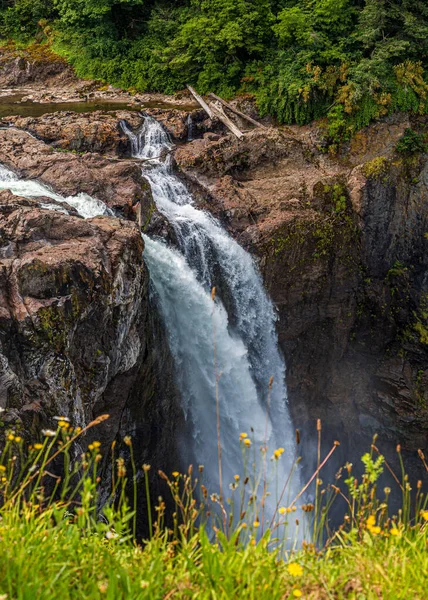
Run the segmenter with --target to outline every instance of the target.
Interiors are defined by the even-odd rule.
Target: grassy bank
[[[270,522],[265,517],[264,508],[269,486],[264,474],[283,457],[283,449],[277,448],[271,456],[266,448],[253,448],[250,436],[242,433],[240,441],[246,469],[229,487],[229,498],[224,502],[215,494],[210,495],[203,484],[203,468],[185,473],[159,474],[168,484],[175,508],[169,527],[165,525],[165,503],[162,499],[148,514],[151,535],[148,540],[135,541],[134,494],[125,492],[139,485],[148,488],[150,465],[137,466],[132,463],[132,439],[125,438],[122,450],[112,447],[111,495],[99,504],[101,447],[94,441],[76,462],[71,461],[72,448],[85,432],[71,427],[67,419],[61,418],[55,430],[44,431],[42,441],[27,447],[18,431],[7,430],[0,458],[0,599],[103,598],[279,598],[426,598],[428,566],[428,508],[419,481],[412,492],[406,474],[395,481],[402,493],[402,506],[397,515],[389,515],[388,498],[391,490],[376,488],[382,469],[389,467],[375,445],[363,458],[365,472],[361,479],[355,479],[349,463],[338,475],[335,484],[324,484],[319,477],[324,466],[336,447],[320,462],[313,476],[296,497],[285,502],[283,492],[278,499],[275,513]],[[341,501],[347,509],[343,524],[334,532],[329,529],[328,512],[336,501]],[[304,501],[305,491],[312,487],[313,504]],[[252,470],[256,455],[260,457],[261,473]],[[233,525],[225,511],[236,514]],[[102,421],[102,417],[87,427],[92,428]],[[123,450],[131,460],[124,461]]]

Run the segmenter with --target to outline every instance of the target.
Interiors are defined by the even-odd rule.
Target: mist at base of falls
[[[264,289],[262,279],[252,257],[232,239],[213,216],[197,208],[191,195],[181,181],[173,174],[168,153],[172,145],[166,133],[154,119],[147,117],[139,134],[130,131],[126,124],[122,125],[130,140],[134,157],[144,159],[143,173],[149,181],[157,208],[167,219],[174,230],[178,248],[172,248],[163,240],[150,238],[144,234],[145,248],[144,255],[160,310],[167,330],[188,425],[184,442],[197,462],[204,465],[204,482],[210,493],[218,493],[221,485],[227,486],[246,468],[252,472],[262,469],[264,447],[268,446],[267,477],[281,491],[294,462],[296,450],[293,429],[288,410],[284,362],[278,347],[275,311]],[[279,498],[273,492],[266,500],[266,518],[270,521]],[[296,495],[300,488],[298,471],[289,483],[287,497]],[[223,482],[219,481],[218,435],[221,443]],[[228,299],[226,303],[218,294],[214,302],[211,289],[220,286]],[[270,456],[277,447],[285,448],[281,460],[270,460]],[[240,433],[247,433],[252,446],[243,451]],[[217,428],[217,404],[219,408],[220,422]]]

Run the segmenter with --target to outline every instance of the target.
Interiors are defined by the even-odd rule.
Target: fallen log
[[[220,105],[214,104],[215,103],[210,103],[209,107],[213,113],[215,117],[216,117],[240,140],[244,135],[240,130],[229,118],[225,113]]]
[[[229,110],[235,114],[246,120],[256,126],[260,128],[267,129],[264,125],[237,109],[232,106],[224,100],[213,93],[209,93],[209,97],[219,102]]]
[[[195,99],[205,111],[211,119],[215,117],[221,121],[237,138],[243,138],[243,133],[239,129],[229,118],[224,112],[220,104],[216,105],[213,103],[207,104],[199,94],[189,85],[187,87],[190,92]]]
[[[208,105],[198,93],[189,85],[187,85],[187,87],[190,92],[195,99],[205,111],[211,119],[212,119],[214,115],[213,114],[209,106]]]

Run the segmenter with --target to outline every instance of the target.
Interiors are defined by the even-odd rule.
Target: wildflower
[[[7,440],[12,442],[16,439],[15,438],[14,434],[10,433],[7,437]]]
[[[280,515],[284,515],[287,512],[285,507],[280,507],[278,511]]]
[[[131,437],[129,436],[125,436],[124,438],[124,442],[127,446],[131,446],[132,444]]]
[[[247,437],[245,440],[244,438],[244,443],[246,447],[250,447],[251,446],[251,442]]]
[[[398,536],[400,532],[399,531],[396,527],[392,527],[390,530],[390,534],[393,536]]]
[[[241,529],[246,529],[247,527],[247,523],[243,522],[241,526],[243,528]]]
[[[63,429],[66,429],[70,427],[70,426],[69,422],[64,420],[60,420],[59,422],[58,420],[58,426]]]
[[[426,521],[428,521],[428,510],[424,510],[426,511],[422,511],[422,518]]]
[[[238,481],[240,480],[240,476],[238,474],[234,476],[235,481],[239,482]]]
[[[39,443],[35,443],[33,447],[36,450],[41,450],[43,448],[43,444]]]
[[[5,409],[1,407],[0,408],[0,414],[6,411],[5,410]]]
[[[284,448],[281,447],[277,449],[274,452],[273,456],[275,460],[278,460],[284,452],[285,451]]]
[[[253,524],[254,527],[256,528],[260,526],[260,523],[258,519],[256,519]]]
[[[173,477],[175,478],[179,477],[179,472],[177,471],[173,471],[175,472],[172,472]]]
[[[370,515],[367,520],[366,523],[367,528],[369,528],[369,529],[374,526],[376,522],[376,518],[374,515]]]
[[[15,436],[15,442],[18,443],[22,442],[23,438],[20,436]]]
[[[124,460],[123,458],[119,458],[116,462],[117,462],[117,473],[118,477],[125,477],[126,473],[126,469]]]
[[[106,535],[105,537],[109,540],[114,539],[118,537],[118,534],[112,531],[107,531]]]
[[[0,472],[4,472],[6,471],[6,467],[4,465],[0,464]]]
[[[248,437],[247,433],[241,433],[240,436],[240,441],[242,441],[246,438]]]
[[[42,430],[42,434],[47,437],[54,437],[56,436],[56,432],[52,430],[46,429],[47,430]]]
[[[108,582],[100,582],[99,584],[98,582],[98,587],[101,593],[105,593],[107,591],[108,587]]]
[[[54,416],[53,419],[59,422],[70,422],[70,419],[68,417],[64,416]]]
[[[372,534],[377,535],[381,533],[381,528],[378,526],[373,526],[375,527],[371,527],[370,530]]]
[[[303,567],[297,563],[289,563],[288,566],[288,570],[290,574],[290,575],[295,576],[297,577],[302,575],[303,573]]]
[[[142,467],[144,472],[148,472],[150,469],[151,468],[150,465],[146,464],[142,464],[144,465]]]
[[[149,587],[149,582],[145,580],[142,580],[140,584],[140,587],[143,589],[147,589],[145,588]]]
[[[301,597],[302,595],[302,594],[301,590],[297,589],[293,590],[293,596],[297,598],[297,597]]]

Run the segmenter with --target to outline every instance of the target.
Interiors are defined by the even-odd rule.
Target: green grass
[[[168,475],[158,472],[168,483],[176,508],[173,529],[164,526],[165,504],[161,501],[153,512],[152,534],[149,540],[135,541],[134,495],[127,501],[127,466],[121,457],[114,459],[111,495],[101,511],[98,502],[100,447],[95,441],[74,465],[70,460],[70,447],[85,432],[74,430],[66,420],[60,420],[56,431],[48,431],[41,442],[25,448],[22,436],[11,430],[6,431],[0,464],[0,600],[105,598],[154,599],[184,598],[221,599],[353,598],[358,599],[426,598],[428,563],[428,513],[426,499],[418,482],[413,497],[406,474],[395,481],[402,491],[402,505],[398,515],[390,516],[388,508],[389,489],[377,490],[377,481],[384,468],[390,468],[374,443],[370,452],[363,456],[365,474],[356,480],[348,463],[343,470],[344,486],[324,485],[318,475],[338,444],[322,459],[306,487],[315,486],[315,504],[303,504],[301,494],[285,506],[280,505],[270,528],[264,530],[261,508],[266,497],[266,486],[263,475],[251,473],[251,458],[256,451],[248,436],[241,434],[241,447],[249,469],[233,482],[228,505],[232,512],[236,493],[239,507],[246,496],[244,489],[251,489],[251,494],[235,525],[218,516],[226,506],[217,495],[210,495],[200,483],[202,471]],[[333,533],[328,527],[328,511],[337,500],[348,507],[342,526]],[[266,472],[264,458],[273,464],[283,456],[279,448],[267,459],[267,448],[261,448],[262,472]],[[53,465],[60,457],[66,466],[61,478],[53,473]],[[149,465],[140,467],[142,485],[148,482]],[[300,543],[292,542],[297,521],[300,532]],[[132,439],[125,438],[124,443],[132,457]],[[138,469],[131,461],[132,481]],[[222,508],[219,514],[212,509],[215,504]],[[102,417],[85,429],[98,425]]]

